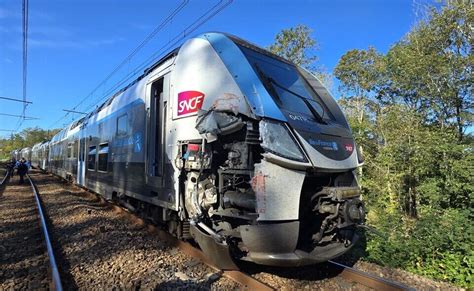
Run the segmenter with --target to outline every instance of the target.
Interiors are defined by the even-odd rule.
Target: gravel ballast
[[[0,290],[37,289],[48,288],[49,284],[48,273],[49,262],[41,230],[37,208],[33,192],[29,183],[25,178],[25,184],[19,185],[19,176],[15,176],[7,183],[5,187],[0,193]]]
[[[185,255],[177,249],[171,248],[160,242],[158,238],[150,233],[143,223],[133,223],[125,217],[124,213],[115,210],[95,196],[77,187],[62,181],[55,176],[36,173],[32,177],[36,184],[47,213],[53,242],[63,283],[69,289],[85,289],[89,288],[110,289],[114,288],[127,289],[139,289],[148,290],[157,288],[184,289],[236,289],[239,285],[203,264]]]
[[[179,249],[168,246],[156,235],[150,232],[145,224],[139,220],[130,219],[130,215],[111,206],[95,195],[49,174],[43,174],[35,170],[31,176],[36,184],[46,212],[53,245],[64,287],[68,289],[117,289],[132,290],[179,289],[226,290],[241,289],[242,287],[199,261],[182,253]],[[13,179],[0,197],[0,289],[31,289],[46,288],[48,283],[46,275],[47,257],[42,244],[37,242],[41,237],[35,206],[28,199],[28,195],[33,196],[29,184],[17,185],[18,180]],[[242,263],[243,270],[258,280],[278,290],[372,290],[365,286],[342,279],[336,270],[325,263],[316,265],[296,268],[279,268],[260,266],[249,263]],[[455,290],[460,288],[401,271],[359,261],[353,266],[359,270],[402,283],[420,290]]]

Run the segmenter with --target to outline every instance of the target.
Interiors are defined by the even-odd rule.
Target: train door
[[[149,101],[147,128],[147,180],[147,184],[156,190],[164,187],[164,179],[163,175],[164,171],[165,143],[165,127],[167,110],[168,80],[168,75],[164,75],[147,86]],[[156,193],[158,199],[160,199],[160,193]]]
[[[85,186],[85,138],[80,133],[79,138],[79,146],[78,153],[77,178],[77,184],[80,185]]]

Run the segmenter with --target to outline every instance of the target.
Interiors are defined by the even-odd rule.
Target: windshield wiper
[[[271,94],[277,98],[280,104],[283,102],[273,86],[270,78],[264,74],[260,67],[259,67],[257,63],[254,63],[256,70],[260,78],[263,82],[267,90],[269,90]]]
[[[315,118],[318,122],[323,124],[327,124],[323,119],[322,117],[314,108],[310,103],[307,98],[291,90],[286,88],[278,83],[272,78],[268,78],[268,81],[281,89],[301,99],[305,104],[311,112]]]
[[[264,83],[265,87],[269,90],[271,94],[277,98],[280,104],[282,103],[282,99],[281,98],[275,89],[273,85],[274,85],[287,92],[303,100],[303,101],[307,107],[313,115],[317,122],[321,123],[322,124],[327,124],[323,119],[322,117],[314,108],[304,96],[299,95],[299,94],[288,89],[278,83],[272,78],[267,76],[259,66],[256,62],[254,65],[258,74],[260,78]]]

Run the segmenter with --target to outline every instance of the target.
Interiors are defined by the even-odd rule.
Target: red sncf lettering
[[[349,144],[345,144],[344,146],[346,151],[351,152],[353,151],[353,145]]]
[[[178,93],[178,110],[177,112],[178,116],[192,113],[198,111],[202,106],[204,99],[205,94],[201,92],[197,91],[186,91]]]

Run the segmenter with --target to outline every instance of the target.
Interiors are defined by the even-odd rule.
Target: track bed
[[[19,185],[19,177],[15,176],[6,183],[0,193],[0,290],[19,289],[32,289],[49,288],[50,281],[48,273],[49,266],[47,253],[40,226],[38,212],[32,189],[26,178],[24,184]]]
[[[38,188],[49,222],[50,234],[61,274],[63,286],[68,289],[95,287],[109,289],[115,287],[128,289],[179,288],[208,289],[231,289],[239,286],[230,280],[222,277],[215,271],[203,264],[188,257],[176,249],[168,247],[155,236],[151,235],[144,223],[133,223],[109,205],[104,203],[98,198],[77,187],[64,182],[53,176],[36,172],[30,175]]]

